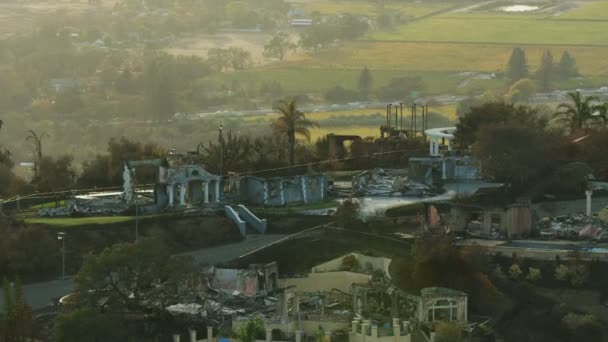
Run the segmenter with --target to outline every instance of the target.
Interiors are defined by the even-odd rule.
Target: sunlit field
[[[369,39],[380,40],[421,41],[436,42],[468,42],[506,44],[546,44],[601,45],[608,44],[608,22],[598,21],[588,21],[583,24],[577,21],[563,21],[538,19],[530,16],[519,16],[476,14],[469,13],[460,15],[454,14],[444,15],[402,26],[392,32],[377,32],[370,34]]]
[[[373,69],[395,69],[417,71],[427,70],[432,71],[481,71],[490,72],[503,70],[512,50],[513,45],[484,44],[392,42],[357,41],[341,45],[316,54],[301,55],[284,63],[284,67],[295,64],[310,67],[333,66],[347,68],[358,68],[364,64]],[[608,73],[608,59],[602,59],[597,56],[608,55],[608,46],[590,46],[538,45],[521,47],[526,51],[528,65],[532,68],[536,68],[539,64],[543,52],[548,49],[557,57],[565,50],[575,57],[581,73],[593,75],[600,73]]]
[[[417,17],[424,16],[439,10],[454,6],[446,3],[433,3],[427,4],[403,2],[387,2],[383,7],[375,3],[367,1],[311,1],[302,5],[302,9],[309,13],[317,12],[329,15],[342,13],[361,14],[367,15],[384,11],[394,13],[398,13],[405,17]]]

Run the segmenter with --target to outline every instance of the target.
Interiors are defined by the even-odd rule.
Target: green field
[[[583,5],[580,7],[568,12],[555,17],[555,19],[581,19],[604,20],[608,20],[608,1],[602,1],[600,2],[592,3]]]
[[[395,14],[397,13],[406,18],[414,18],[422,16],[453,6],[452,4],[444,3],[424,3],[397,2],[393,1],[387,2],[383,6],[379,6],[377,2],[367,1],[343,1],[337,0],[327,1],[313,1],[304,3],[301,7],[308,13],[318,12],[324,15],[333,15],[341,13],[346,13],[366,15],[388,12]]]
[[[428,71],[441,72],[474,71],[494,72],[503,70],[515,44],[437,43],[404,42],[394,41],[387,42],[371,41],[348,42],[315,54],[301,55],[274,66],[278,68],[298,67],[303,68],[324,68],[331,67],[347,69],[359,69],[363,64],[373,69],[390,69],[404,71]],[[581,73],[587,75],[608,74],[608,59],[597,57],[608,55],[608,46],[578,46],[556,45],[529,45],[523,47],[526,52],[529,67],[533,69],[538,66],[543,52],[548,49],[557,57],[566,50],[575,57]]]
[[[306,93],[323,93],[327,90],[338,85],[346,88],[355,89],[362,66],[349,69],[328,69],[296,67],[295,64],[291,66],[283,65],[280,69],[274,68],[260,68],[241,72],[225,73],[217,75],[214,81],[229,85],[236,79],[243,87],[258,86],[265,82],[278,81],[287,94]],[[455,72],[420,71],[411,71],[377,70],[375,65],[371,65],[372,71],[374,88],[385,86],[393,78],[407,76],[421,76],[425,86],[425,93],[438,94],[454,91],[462,80]],[[502,82],[492,81],[485,81],[481,84],[477,82],[473,82],[465,87],[458,89],[459,93],[467,94],[481,87],[495,88],[502,86]]]
[[[608,22],[596,21],[591,21],[583,23],[576,21],[548,20],[539,19],[534,16],[524,15],[501,15],[473,14],[469,13],[460,15],[453,14],[435,17],[407,25],[403,25],[391,32],[376,32],[369,35],[369,39],[378,40],[416,41],[427,42],[457,42],[510,44],[542,44],[565,45],[608,45]]]
[[[493,10],[480,8],[470,12],[440,14],[402,25],[390,32],[374,30],[361,40],[340,42],[334,46],[315,53],[301,52],[282,61],[243,72],[224,73],[215,77],[214,81],[228,85],[236,80],[245,88],[255,89],[265,82],[279,81],[286,95],[308,93],[322,96],[328,89],[338,85],[350,89],[355,89],[360,70],[365,66],[369,67],[373,76],[373,88],[377,89],[389,83],[392,78],[404,76],[420,76],[426,85],[422,95],[442,94],[446,93],[464,95],[489,91],[504,91],[505,83],[501,75],[514,46],[521,46],[525,51],[530,72],[534,73],[544,52],[550,49],[556,61],[566,49],[576,60],[579,71],[584,78],[561,82],[555,87],[565,89],[598,87],[606,85],[608,76],[608,41],[608,0],[583,5],[570,11],[556,15],[545,13],[500,13]],[[323,14],[350,13],[375,15],[379,9],[376,1],[321,0],[306,2],[300,5],[307,11],[317,11]],[[417,17],[449,7],[445,4],[389,2],[385,4],[385,10],[408,11]],[[490,79],[467,79],[461,73],[470,71],[495,73],[497,77]]]

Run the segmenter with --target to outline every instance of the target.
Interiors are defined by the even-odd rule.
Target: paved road
[[[196,262],[201,263],[212,264],[230,261],[258,248],[276,241],[286,236],[284,235],[249,235],[244,241],[180,254],[193,256]],[[56,280],[39,283],[24,285],[24,292],[28,302],[34,310],[42,309],[53,304],[55,300],[73,291],[74,285],[71,279],[65,280]],[[3,299],[0,295],[0,307],[3,307]]]
[[[225,262],[235,259],[254,250],[284,238],[287,235],[248,235],[245,240],[237,243],[219,246],[180,254],[181,255],[185,255],[192,256],[197,263],[214,264]]]

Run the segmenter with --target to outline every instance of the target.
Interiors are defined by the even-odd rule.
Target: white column
[[[586,214],[587,216],[591,216],[591,207],[592,201],[591,199],[593,191],[591,190],[587,190],[585,191],[586,199]]]
[[[302,331],[296,331],[296,335],[295,342],[301,342],[302,338]]]
[[[446,161],[445,157],[443,158],[442,159],[442,179],[445,180],[447,179]]]
[[[272,329],[267,328],[265,332],[266,332],[265,338],[265,342],[271,342],[272,340]]]
[[[209,203],[209,182],[207,181],[205,181],[205,190],[204,199],[204,203]]]
[[[325,200],[324,191],[325,191],[324,180],[325,180],[323,176],[320,181],[321,181],[320,187],[321,189],[321,200]]]
[[[434,155],[434,139],[431,135],[431,137],[429,137],[429,155],[432,156]]]
[[[399,325],[393,325],[393,328],[394,342],[399,342],[401,333]]]
[[[307,204],[307,189],[306,185],[307,177],[303,176],[301,176],[300,181],[301,179],[301,183],[302,195],[304,204]]]
[[[181,205],[185,205],[185,199],[186,185],[182,183],[181,185],[180,183],[180,203]]]
[[[173,342],[180,342],[180,335],[178,334],[174,334],[173,337]]]
[[[169,184],[167,187],[169,198],[169,205],[172,206],[174,205],[174,186],[173,184]]]
[[[215,183],[215,202],[218,203],[219,203],[220,199],[220,180],[216,180]]]
[[[439,150],[440,142],[438,138],[435,142],[434,147],[434,155],[437,156],[439,155]]]
[[[207,342],[213,342],[213,327],[209,326],[207,328]]]
[[[192,329],[190,329],[189,332],[190,342],[197,342],[197,331]]]
[[[371,327],[371,336],[373,341],[376,341],[378,337],[378,327],[375,325]]]
[[[447,143],[448,151],[452,151],[452,142],[451,140],[447,140]]]

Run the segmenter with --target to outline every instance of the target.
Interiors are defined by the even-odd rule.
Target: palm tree
[[[286,135],[288,139],[289,151],[289,165],[293,166],[295,162],[295,151],[296,135],[300,135],[306,138],[307,141],[310,141],[310,133],[309,128],[317,127],[319,125],[305,118],[305,114],[297,109],[295,97],[290,99],[282,100],[275,105],[273,109],[279,113],[280,117],[275,121],[274,126],[276,132]]]
[[[554,118],[569,125],[571,132],[584,128],[587,122],[601,120],[605,124],[607,120],[607,116],[608,106],[605,104],[598,104],[599,99],[594,96],[584,97],[577,91],[572,93],[567,93],[572,103],[563,103],[558,105]]]
[[[42,157],[42,139],[47,135],[46,133],[38,134],[34,130],[29,130],[29,134],[26,138],[26,141],[31,141],[34,155],[34,180],[38,180],[40,168]]]

